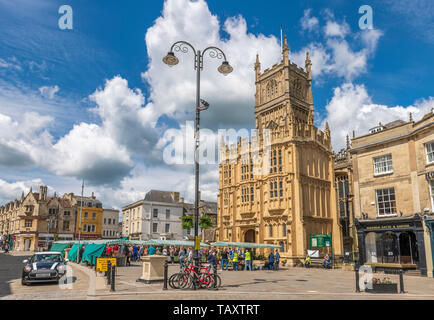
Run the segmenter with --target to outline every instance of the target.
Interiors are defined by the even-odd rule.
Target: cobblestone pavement
[[[198,299],[211,300],[220,299],[224,300],[237,299],[331,299],[344,299],[348,300],[361,299],[425,299],[434,300],[434,279],[424,277],[404,276],[405,294],[394,294],[390,295],[362,293],[355,293],[355,277],[352,271],[294,268],[286,268],[279,271],[219,271],[222,281],[222,287],[217,291],[206,290],[192,291],[183,291],[171,289],[162,291],[163,283],[146,284],[136,281],[140,276],[142,271],[141,264],[133,263],[131,267],[119,267],[116,285],[116,293],[110,296],[99,296],[100,299],[126,299]],[[393,275],[375,274],[380,278],[389,277],[393,281],[399,283],[399,275]],[[169,265],[169,276],[179,270],[178,265]]]
[[[8,254],[0,253],[0,300],[19,300],[56,299],[86,299],[89,285],[89,277],[82,271],[70,264],[73,269],[72,280],[72,289],[61,289],[57,283],[43,283],[33,284],[29,286],[23,286],[21,283],[21,276],[23,264],[22,261],[29,258],[33,253],[13,252]]]
[[[354,272],[338,270],[306,269],[300,268],[286,268],[279,271],[219,271],[222,281],[222,286],[218,291],[204,290],[193,291],[191,290],[183,291],[171,289],[163,291],[163,283],[146,284],[135,281],[142,275],[142,264],[138,262],[134,263],[129,267],[118,267],[116,279],[116,292],[110,292],[108,286],[94,291],[89,290],[90,282],[95,283],[95,271],[85,267],[78,267],[73,263],[68,264],[74,269],[74,274],[77,278],[73,290],[62,290],[56,284],[34,285],[29,287],[21,286],[20,279],[23,256],[17,255],[5,255],[0,253],[0,299],[54,299],[149,300],[239,300],[297,300],[320,299],[327,300],[342,299],[346,300],[401,299],[409,300],[413,299],[434,300],[434,279],[424,277],[404,276],[406,294],[381,294],[355,293],[355,279]],[[398,275],[389,275],[377,274],[376,276],[382,278],[386,276],[399,283]],[[179,265],[169,265],[169,276],[179,270]]]

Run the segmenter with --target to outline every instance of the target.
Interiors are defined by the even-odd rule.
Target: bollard
[[[399,274],[400,284],[400,293],[405,293],[404,288],[403,272],[403,270],[401,269]]]
[[[214,271],[213,269],[214,277],[213,287],[216,291],[217,289],[216,283],[217,281],[217,265],[213,265]]]
[[[108,261],[107,266],[107,284],[111,284],[111,261]]]
[[[114,292],[115,290],[115,278],[116,266],[112,266],[111,269],[111,287],[110,291]]]
[[[167,284],[168,280],[168,264],[167,259],[164,264],[164,279],[163,290],[168,290]]]
[[[360,293],[359,278],[359,266],[357,265],[355,265],[355,271],[356,287],[356,292],[359,293]]]

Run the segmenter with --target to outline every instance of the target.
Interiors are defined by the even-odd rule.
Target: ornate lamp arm
[[[196,60],[196,55],[197,55],[196,51],[193,46],[189,43],[185,41],[176,41],[172,46],[170,50],[171,52],[175,51],[177,52],[188,53],[188,48],[189,46],[192,50],[193,51],[195,60]]]
[[[221,59],[224,58],[224,61],[227,61],[226,57],[224,53],[221,49],[217,47],[212,46],[203,50],[202,55],[203,57],[205,53],[205,52],[209,50],[211,50],[209,54],[210,57],[213,58]]]

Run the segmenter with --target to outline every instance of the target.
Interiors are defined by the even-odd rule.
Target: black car
[[[61,277],[66,274],[66,262],[69,260],[65,260],[60,252],[39,252],[41,253],[36,253],[28,260],[24,260],[23,262],[25,265],[23,269],[22,276],[22,285],[40,282],[58,282]]]

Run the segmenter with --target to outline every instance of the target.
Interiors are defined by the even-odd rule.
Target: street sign
[[[116,266],[116,258],[97,258],[96,261],[96,271],[108,271],[108,261],[110,261],[112,266]]]
[[[201,237],[197,236],[195,238],[195,249],[198,250],[200,249],[200,238]]]

